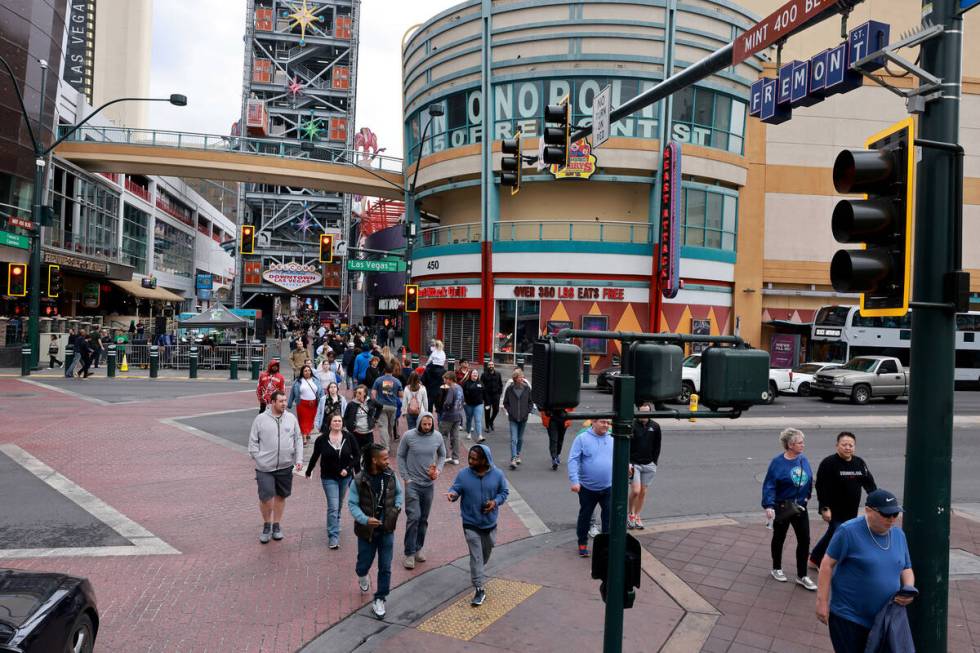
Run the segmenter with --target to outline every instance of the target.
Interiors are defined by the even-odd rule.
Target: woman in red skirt
[[[310,443],[310,435],[314,429],[314,424],[319,402],[323,392],[320,382],[314,374],[311,366],[305,364],[301,369],[300,374],[292,386],[288,403],[289,409],[296,405],[296,413],[305,446]]]

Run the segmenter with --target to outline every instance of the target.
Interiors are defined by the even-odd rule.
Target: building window
[[[194,245],[195,237],[172,225],[158,219],[155,223],[154,238],[154,271],[182,277],[191,278],[194,270]]]
[[[524,354],[528,363],[533,349],[533,344],[539,335],[540,313],[540,305],[538,301],[520,300],[497,300],[497,316],[494,343],[495,360],[504,363],[514,363],[516,354]]]
[[[93,179],[76,173],[56,164],[51,183],[51,193],[55,216],[52,225],[44,231],[44,243],[49,246],[81,254],[114,261],[119,260],[119,253],[117,243],[119,224],[119,194]]]
[[[592,119],[592,104],[597,93],[607,85],[611,85],[614,105],[618,105],[655,85],[657,81],[645,79],[599,78],[554,79],[503,82],[493,86],[495,122],[493,126],[493,140],[510,137],[519,130],[528,138],[541,135],[545,105],[568,93],[572,102],[572,120],[575,125],[587,124]],[[676,141],[743,154],[746,103],[741,99],[710,88],[688,87],[674,94],[671,136]],[[433,118],[424,143],[419,140],[429,119],[427,104],[410,116],[407,129],[409,137],[407,163],[414,161],[420,152],[422,156],[452,148],[476,144],[482,142],[482,91],[478,87],[451,93],[439,102],[445,115]],[[610,130],[613,137],[657,139],[659,135],[659,104],[654,104],[612,124]]]
[[[133,266],[136,273],[147,274],[148,227],[149,215],[129,204],[124,204],[123,236],[122,243],[123,260],[127,264]]]
[[[737,197],[733,194],[705,187],[690,185],[685,183],[683,187],[681,213],[683,221],[683,245],[716,249],[735,252],[736,248],[737,220]]]

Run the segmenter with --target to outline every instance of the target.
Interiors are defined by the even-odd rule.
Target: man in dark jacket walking
[[[403,502],[403,487],[389,467],[389,453],[387,447],[372,443],[363,449],[362,471],[356,475],[350,489],[348,505],[355,522],[354,531],[358,538],[356,569],[360,591],[365,592],[370,591],[370,580],[368,574],[376,556],[378,560],[378,574],[372,609],[377,618],[383,619],[386,613],[386,598],[390,590],[391,568],[395,527]]]
[[[823,459],[818,468],[815,485],[820,515],[828,524],[827,531],[811,551],[810,562],[815,568],[819,568],[824,554],[835,532],[839,525],[857,516],[860,503],[862,487],[868,494],[878,488],[864,460],[855,455],[856,435],[845,431],[837,434],[836,453]]]
[[[512,373],[512,382],[504,392],[503,405],[504,409],[507,413],[510,427],[511,441],[511,456],[510,467],[513,471],[522,462],[521,457],[523,445],[523,436],[532,407],[530,386],[525,382],[524,374],[522,370],[518,368]]]
[[[494,421],[499,411],[500,403],[503,390],[503,383],[500,373],[496,371],[494,361],[490,360],[487,364],[484,371],[481,375],[480,380],[484,390],[484,421],[485,427],[488,432],[494,431]]]
[[[509,493],[508,485],[503,473],[494,465],[491,451],[486,445],[478,444],[468,450],[468,468],[461,470],[447,493],[449,501],[461,500],[460,509],[465,539],[469,550],[471,578],[475,593],[471,603],[474,607],[482,605],[486,597],[486,578],[484,570],[494,547],[499,506],[505,502]]]

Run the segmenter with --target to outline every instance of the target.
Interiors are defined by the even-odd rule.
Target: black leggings
[[[559,420],[552,417],[547,428],[549,440],[549,448],[550,454],[553,458],[560,457],[563,445],[564,438],[566,433],[565,420]]]
[[[797,577],[807,576],[807,560],[810,541],[808,512],[805,510],[791,519],[783,522],[777,522],[773,524],[773,534],[771,544],[772,564],[774,569],[782,569],[782,551],[788,530],[792,526],[797,540],[796,557]]]
[[[490,401],[484,404],[484,428],[493,428],[494,421],[499,411],[499,398]]]

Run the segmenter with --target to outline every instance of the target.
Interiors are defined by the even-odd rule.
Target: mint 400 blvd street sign
[[[385,273],[392,272],[401,272],[406,270],[406,264],[403,260],[395,259],[365,260],[364,259],[348,259],[347,264],[348,271],[377,272]]]

